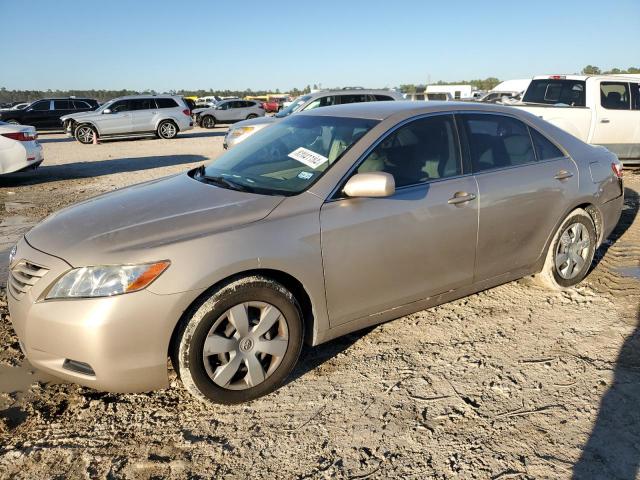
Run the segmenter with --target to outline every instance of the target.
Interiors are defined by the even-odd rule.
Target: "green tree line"
[[[72,96],[93,98],[101,102],[121,96],[148,93],[152,94],[167,93],[188,96],[195,96],[199,97],[216,95],[221,96],[235,96],[240,97],[265,95],[271,93],[281,93],[277,88],[275,91],[246,89],[242,90],[215,90],[211,89],[187,90],[173,90],[166,92],[160,92],[150,89],[140,91],[127,89],[115,90],[108,90],[102,89],[94,90],[12,90],[0,87],[0,103],[8,102],[29,101],[50,97],[65,97]],[[452,82],[437,81],[435,85],[443,85],[460,84],[471,85],[480,90],[490,90],[502,81],[494,76],[483,79],[463,80]],[[618,68],[613,68],[609,70],[601,70],[598,66],[588,65],[579,72],[586,75],[609,74],[640,74],[640,67]],[[401,84],[399,90],[404,93],[413,93],[424,91],[426,84]],[[311,84],[301,89],[293,88],[288,93],[294,97],[311,92]],[[313,84],[313,89],[317,89],[318,85]]]

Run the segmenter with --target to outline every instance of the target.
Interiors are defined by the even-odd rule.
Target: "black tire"
[[[554,290],[562,290],[576,285],[584,279],[589,271],[592,263],[597,245],[597,235],[592,217],[584,209],[575,209],[563,222],[555,234],[549,247],[542,271],[534,277],[540,284]],[[579,230],[584,240],[577,242],[575,246],[571,246],[567,241],[575,237],[574,230]],[[573,259],[580,256],[582,263],[581,265]],[[583,245],[588,240],[588,246]],[[562,261],[566,256],[567,262]]]
[[[304,333],[304,326],[300,307],[291,293],[279,283],[262,276],[251,276],[232,281],[198,302],[187,311],[176,335],[171,356],[174,367],[187,391],[203,402],[212,402],[224,404],[235,404],[249,401],[268,394],[279,387],[294,368],[300,354]],[[268,308],[275,307],[279,314],[277,322],[263,335],[258,330],[262,318],[266,318],[261,311],[251,320],[251,307],[243,307],[247,304],[267,304]],[[204,354],[205,342],[210,336],[236,343],[236,347],[227,353]],[[243,337],[230,320],[229,311],[242,305],[249,322],[249,333]],[[283,355],[277,356],[262,353],[258,346],[273,339],[286,342],[282,347]],[[235,374],[227,380],[224,387],[212,380],[226,366],[231,367],[235,357],[239,357],[233,370]],[[251,354],[253,361],[257,360],[264,375],[254,386],[249,379],[249,362]],[[282,325],[286,326],[286,338],[272,335],[275,327],[279,333]],[[244,343],[251,337],[255,343]]]
[[[249,114],[247,117],[247,119],[250,119],[257,118],[257,115],[255,114]]]
[[[179,130],[177,125],[171,120],[164,120],[160,122],[156,131],[157,138],[166,139],[172,139],[176,137]]]
[[[14,125],[20,125],[20,122],[14,119],[7,119],[9,120],[5,120],[5,124],[6,123]]]
[[[211,115],[205,115],[200,119],[200,123],[201,127],[205,128],[210,129],[214,128],[216,125],[216,118]]]
[[[93,144],[93,137],[98,135],[95,129],[92,125],[86,124],[81,124],[76,127],[74,133],[74,137],[79,143],[86,144]]]

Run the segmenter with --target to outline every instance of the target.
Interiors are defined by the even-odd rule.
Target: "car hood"
[[[77,119],[90,117],[98,115],[95,111],[89,111],[85,112],[70,114],[60,117],[60,120],[64,122],[64,121],[68,119],[72,119],[77,120]]]
[[[83,266],[95,264],[132,263],[149,260],[151,256],[160,254],[167,245],[202,237],[241,226],[264,218],[283,200],[283,196],[268,196],[230,190],[200,182],[187,174],[175,176],[140,184],[96,197],[54,213],[27,233],[26,239],[34,248],[63,259],[73,266]]]
[[[281,118],[277,118],[273,116],[265,116],[259,117],[238,122],[233,124],[231,128],[247,126],[261,125],[274,123],[281,120]]]

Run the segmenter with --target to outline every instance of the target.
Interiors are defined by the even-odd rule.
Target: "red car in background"
[[[262,104],[265,111],[265,112],[270,113],[274,113],[279,111],[283,108],[282,107],[283,102],[287,99],[283,98],[273,98],[263,103]]]

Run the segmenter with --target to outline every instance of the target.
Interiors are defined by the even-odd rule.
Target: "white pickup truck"
[[[561,128],[588,143],[604,146],[617,155],[625,165],[640,164],[640,78],[632,76],[608,75],[589,76],[567,75],[535,76],[522,97],[522,102],[513,105],[538,116]]]

